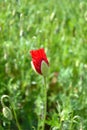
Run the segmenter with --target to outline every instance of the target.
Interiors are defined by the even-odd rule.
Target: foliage
[[[0,98],[5,94],[10,96],[20,125],[23,130],[32,130],[37,128],[38,120],[38,115],[40,115],[43,107],[42,103],[43,99],[43,92],[42,90],[43,86],[42,81],[42,77],[35,74],[32,70],[30,63],[31,60],[29,52],[32,49],[37,49],[42,47],[46,50],[50,64],[50,68],[48,80],[48,105],[47,112],[48,110],[46,125],[46,130],[61,130],[87,130],[87,84],[87,4],[86,0],[24,0],[0,0]],[[0,104],[0,130],[13,130],[17,129],[16,123],[14,118],[10,121],[4,118],[2,112],[2,107]],[[10,108],[10,104],[5,100],[5,104]]]

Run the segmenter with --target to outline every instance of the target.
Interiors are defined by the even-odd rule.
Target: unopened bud
[[[2,111],[5,118],[9,119],[7,120],[12,120],[12,113],[10,109],[9,108],[5,106],[6,107],[3,107]]]

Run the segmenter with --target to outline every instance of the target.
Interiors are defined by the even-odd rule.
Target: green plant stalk
[[[18,130],[22,130],[18,121],[17,116],[12,103],[11,104],[13,111],[16,122],[18,129]]]
[[[45,123],[47,110],[47,94],[46,81],[46,77],[44,77],[44,112],[43,123],[42,130],[45,130]]]

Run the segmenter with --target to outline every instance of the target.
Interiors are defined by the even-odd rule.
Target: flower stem
[[[22,130],[18,121],[17,116],[12,103],[11,104],[13,111],[15,119],[18,129],[18,130]]]
[[[46,77],[44,77],[44,112],[43,123],[42,130],[45,130],[45,123],[47,110],[47,94],[46,81]]]

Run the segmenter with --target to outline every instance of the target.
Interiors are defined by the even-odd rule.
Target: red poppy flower
[[[48,75],[47,74],[47,72],[49,65],[49,63],[47,57],[43,48],[36,50],[31,50],[30,53],[32,57],[32,59],[31,63],[34,70],[38,73],[44,76]]]

